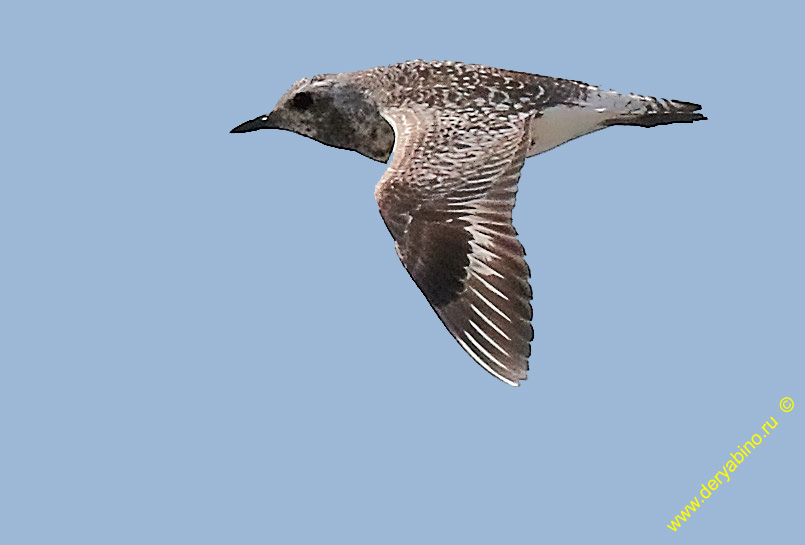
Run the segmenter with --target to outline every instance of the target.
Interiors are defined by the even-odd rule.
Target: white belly
[[[544,152],[576,138],[604,128],[603,122],[614,117],[612,112],[602,108],[571,106],[556,106],[542,111],[541,115],[532,120],[530,128],[530,141],[527,158]]]

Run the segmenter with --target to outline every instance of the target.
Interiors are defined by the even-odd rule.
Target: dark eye
[[[305,92],[300,92],[295,95],[292,100],[293,107],[299,109],[304,110],[308,108],[313,104],[313,100],[309,93]]]

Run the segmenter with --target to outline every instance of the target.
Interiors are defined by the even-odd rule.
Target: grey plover
[[[698,104],[609,91],[580,82],[457,62],[427,62],[420,60],[356,72],[320,75],[298,81],[284,94],[271,112],[232,129],[233,134],[269,128],[293,131],[333,147],[352,150],[382,163],[394,158],[374,190],[382,217],[394,240],[399,259],[453,337],[473,359],[496,378],[516,387],[525,378],[533,339],[530,272],[511,220],[518,180],[525,159],[551,149],[573,139],[613,125],[635,125],[645,127],[705,119]]]

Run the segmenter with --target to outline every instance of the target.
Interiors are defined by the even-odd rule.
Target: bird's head
[[[270,113],[246,122],[233,129],[232,133],[250,132],[261,129],[280,129],[294,132],[336,148],[352,150],[377,161],[386,162],[391,154],[394,142],[393,129],[381,115],[377,106],[357,85],[339,75],[325,75],[299,81],[284,94]]]

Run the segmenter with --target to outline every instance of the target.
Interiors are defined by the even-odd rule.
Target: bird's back
[[[477,120],[476,125],[480,132],[519,120],[530,119],[531,140],[527,156],[533,156],[586,134],[614,125],[633,125],[647,127],[663,124],[689,122],[706,119],[698,110],[700,105],[633,94],[622,94],[578,81],[457,62],[416,60],[354,73],[382,109],[438,110],[441,116],[448,119],[454,117]]]

